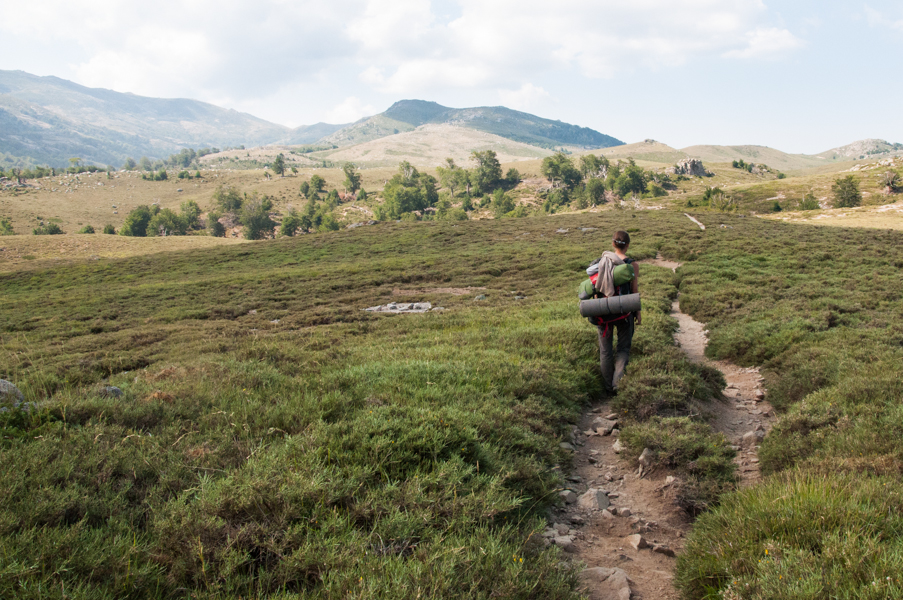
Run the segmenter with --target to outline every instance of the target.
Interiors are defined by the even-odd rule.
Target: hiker
[[[641,324],[641,312],[637,311],[612,317],[599,317],[597,321],[601,371],[605,390],[610,394],[617,391],[619,380],[624,376],[629,357],[635,326]],[[606,297],[639,293],[638,288],[639,266],[625,254],[630,244],[630,235],[624,231],[616,231],[613,237],[613,252],[606,250],[599,262],[599,275],[595,286],[599,293]],[[621,264],[631,264],[634,271],[632,280],[615,288],[612,278],[612,269]],[[613,339],[617,332],[617,344],[613,347]]]

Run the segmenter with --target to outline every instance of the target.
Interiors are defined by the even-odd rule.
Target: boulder
[[[577,495],[571,490],[562,490],[559,494],[563,501],[568,504],[572,504],[577,501]]]
[[[649,448],[645,448],[638,459],[639,464],[647,468],[651,466],[653,459],[653,453]]]
[[[580,573],[580,580],[591,589],[590,599],[598,600],[630,600],[631,593],[630,586],[631,581],[624,570],[617,568],[597,567],[586,569]]]
[[[17,407],[24,401],[24,397],[21,391],[12,383],[6,380],[0,379],[0,403],[6,403],[11,404],[15,407]]]
[[[562,523],[556,523],[551,527],[556,530],[560,536],[566,535],[570,532],[570,528],[566,525]]]
[[[639,534],[633,534],[626,537],[625,540],[628,544],[636,550],[647,548],[648,544],[643,536]]]
[[[600,435],[609,435],[612,431],[617,425],[617,421],[606,419],[600,418],[596,418],[592,424],[592,428]]]
[[[616,440],[612,447],[612,449],[615,453],[619,453],[623,450],[623,446],[621,445],[620,440]]]
[[[707,177],[713,175],[705,169],[701,160],[690,158],[679,161],[675,166],[669,168],[666,172],[670,174],[700,177]]]
[[[106,386],[102,388],[101,393],[102,396],[107,397],[117,398],[121,397],[123,393],[121,389],[115,386]]]
[[[561,536],[553,538],[553,543],[558,546],[562,548],[562,550],[569,553],[573,553],[577,552],[577,549],[573,542],[572,538],[569,536]]]
[[[762,431],[750,431],[743,435],[741,442],[741,446],[744,448],[752,448],[761,443],[762,439],[764,439],[765,433]]]
[[[589,490],[578,498],[577,504],[580,508],[588,510],[600,510],[608,508],[611,505],[606,491],[594,488]]]
[[[567,442],[561,442],[559,445],[560,448],[564,450],[573,452],[575,450],[574,449],[573,445]]]
[[[657,544],[652,545],[652,551],[658,553],[671,557],[675,557],[676,555],[674,550],[669,547],[665,545]]]

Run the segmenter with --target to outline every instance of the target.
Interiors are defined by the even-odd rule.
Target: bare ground
[[[673,484],[665,483],[670,471],[660,468],[638,475],[636,456],[615,453],[613,447],[617,435],[601,436],[590,431],[593,418],[610,413],[608,404],[600,404],[584,415],[576,431],[575,472],[572,489],[579,494],[590,488],[600,488],[608,491],[612,506],[606,511],[587,511],[570,504],[556,516],[556,523],[570,528],[576,557],[589,567],[622,568],[630,578],[631,598],[649,600],[675,600],[680,597],[672,582],[676,559],[670,554],[682,551],[685,537],[692,527],[692,518],[674,503]],[[680,326],[675,341],[692,360],[709,363],[723,372],[727,383],[721,400],[698,408],[710,415],[712,426],[740,448],[736,459],[741,486],[751,485],[760,480],[756,447],[741,448],[743,435],[758,428],[767,433],[773,419],[772,407],[756,397],[764,391],[757,368],[742,368],[724,361],[711,361],[704,356],[706,333],[704,325],[681,312],[676,301],[671,309]],[[586,578],[584,590],[592,600],[618,598],[603,585]],[[638,533],[642,535],[651,548],[637,550],[628,543],[627,536]],[[679,267],[678,263],[657,259],[645,262],[673,269]]]

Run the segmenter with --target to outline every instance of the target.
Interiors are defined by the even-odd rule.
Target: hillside
[[[314,153],[315,157],[325,158],[336,163],[353,162],[360,166],[396,166],[402,159],[418,166],[437,166],[445,164],[446,158],[452,158],[460,165],[469,166],[471,152],[493,149],[501,162],[510,162],[540,158],[551,155],[552,151],[476,130],[449,124],[429,124],[420,126],[412,130],[329,151]]]
[[[790,154],[764,146],[748,145],[727,146],[711,145],[698,145],[684,148],[680,151],[691,157],[698,158],[706,162],[724,163],[739,160],[761,164],[780,170],[795,170],[825,165],[826,160],[822,157],[799,154]]]
[[[292,129],[246,114],[194,100],[152,98],[87,87],[55,77],[39,77],[20,71],[0,71],[0,154],[31,158],[31,162],[65,166],[69,157],[78,156],[86,161],[117,166],[128,156],[136,158],[143,155],[162,157],[186,147],[198,148],[213,146],[261,145],[281,141],[292,144],[309,143],[338,129],[341,125],[319,124]]]
[[[891,143],[884,140],[876,139],[865,139],[843,146],[826,151],[817,155],[828,160],[849,160],[881,158],[892,155],[898,156],[903,154],[903,144],[897,143]]]
[[[620,145],[621,141],[591,129],[547,119],[503,107],[483,107],[456,109],[421,100],[402,100],[394,104],[385,112],[359,121],[324,138],[322,142],[335,144],[340,146],[357,144],[408,131],[427,124],[449,124],[485,132],[519,142],[545,148],[568,146],[592,148],[602,148]]]

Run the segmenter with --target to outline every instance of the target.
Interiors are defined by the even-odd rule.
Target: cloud
[[[895,20],[886,16],[882,13],[870,7],[869,5],[865,5],[864,10],[867,21],[871,27],[880,28],[884,27],[894,29],[903,32],[903,19]]]
[[[498,94],[503,105],[510,108],[527,112],[534,111],[538,108],[546,104],[551,98],[550,94],[545,90],[530,83],[526,83],[516,90],[499,90]]]
[[[770,26],[768,8],[759,0],[638,0],[628,3],[617,0],[561,0],[553,5],[543,0],[460,0],[461,15],[446,23],[426,15],[427,1],[406,0],[411,20],[400,19],[397,12],[381,18],[373,28],[367,25],[371,17],[387,0],[371,0],[366,11],[351,20],[345,33],[366,50],[355,59],[362,65],[362,79],[385,93],[413,93],[439,88],[447,89],[501,87],[510,89],[534,74],[574,70],[589,78],[610,78],[627,71],[676,67],[706,56],[755,59],[777,57],[803,45],[790,30]]]
[[[380,111],[371,105],[365,103],[357,97],[349,97],[326,113],[325,121],[329,123],[334,123],[338,124],[355,122],[363,117],[373,115]]]
[[[770,28],[759,28],[746,34],[747,44],[745,48],[735,49],[724,53],[724,57],[745,59],[758,58],[772,58],[780,56],[791,50],[801,47],[803,42],[786,29]]]

